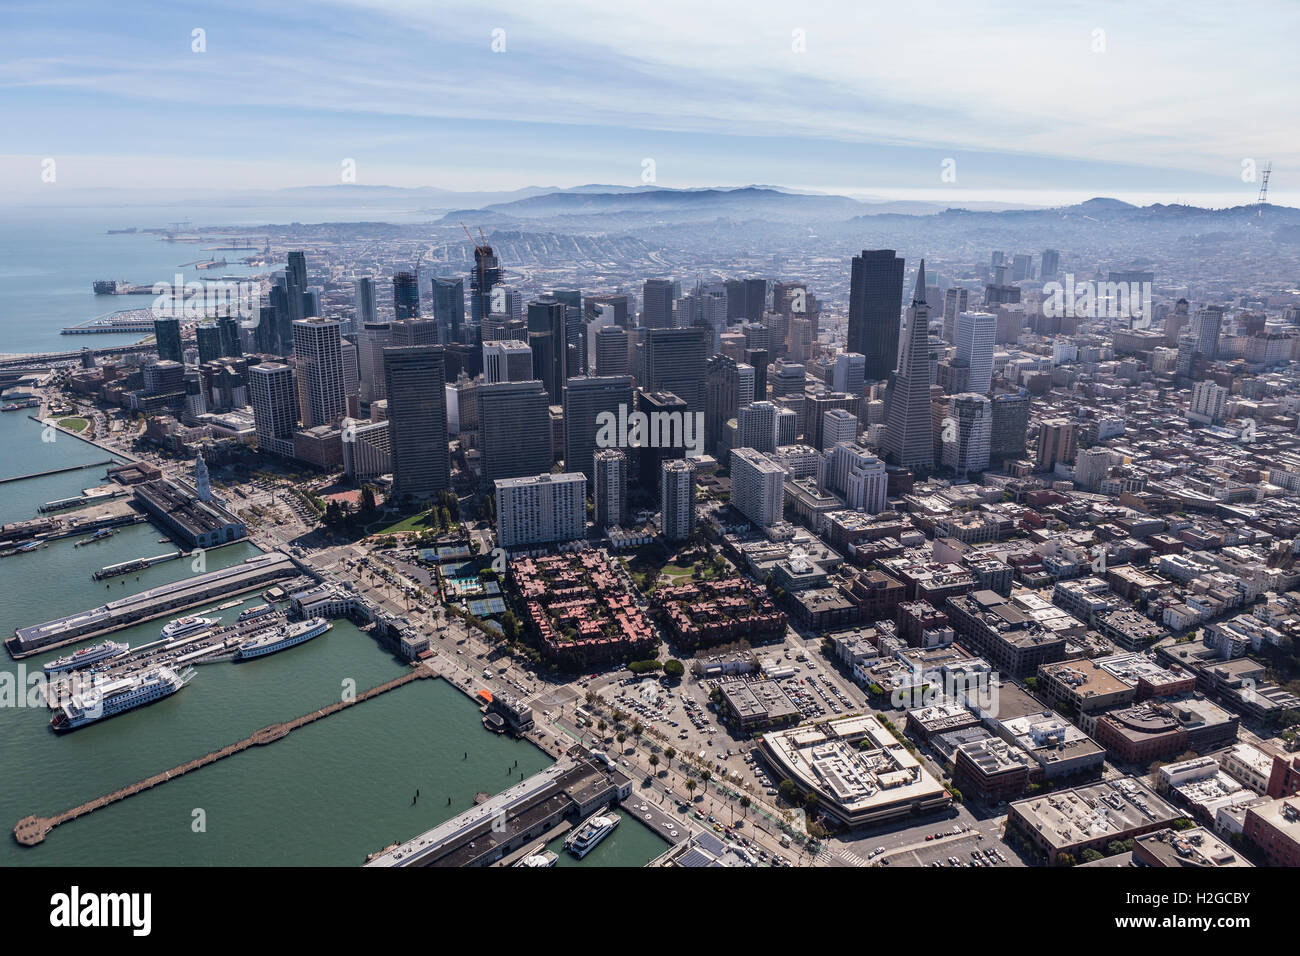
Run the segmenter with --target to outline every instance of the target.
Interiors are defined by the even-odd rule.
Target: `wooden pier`
[[[286,722],[269,725],[258,730],[248,737],[171,769],[144,779],[51,817],[28,816],[18,821],[13,830],[14,839],[23,846],[34,846],[42,842],[50,831],[60,825],[201,768],[251,747],[269,744],[288,735],[291,731],[418,679],[438,677],[429,667],[416,665],[409,673],[360,693],[355,698],[341,701]]]
[[[64,473],[117,464],[116,459],[106,459],[104,460],[56,468],[40,472],[21,475],[5,478],[0,478],[0,484],[4,484]]]

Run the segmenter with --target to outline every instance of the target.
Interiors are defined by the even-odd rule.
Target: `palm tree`
[[[652,754],[649,758],[649,763],[652,768],[657,768],[660,762],[658,755]]]
[[[671,762],[677,753],[674,748],[670,747],[665,749],[664,754],[668,762],[669,767],[671,767]]]
[[[711,778],[712,774],[708,769],[701,770],[700,777],[704,782],[707,789],[707,785]]]
[[[627,738],[625,733],[619,732],[617,735],[617,740],[621,747],[625,742]]]
[[[689,793],[693,796],[697,786],[695,781],[693,779],[686,781],[686,787]]]

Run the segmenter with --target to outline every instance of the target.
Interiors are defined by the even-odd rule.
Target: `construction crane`
[[[462,227],[466,233],[472,244],[479,253],[485,255],[488,247],[485,237],[481,228],[479,228],[480,237],[482,240],[482,245],[475,241],[472,235],[463,222],[461,222]]]
[[[1264,210],[1265,204],[1269,202],[1269,173],[1273,172],[1273,163],[1264,163],[1264,175],[1260,180],[1260,197],[1255,201],[1258,208],[1255,215],[1260,216],[1264,215]]]

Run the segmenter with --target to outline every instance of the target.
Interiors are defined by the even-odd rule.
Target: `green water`
[[[477,791],[493,792],[548,765],[550,759],[531,745],[484,732],[475,705],[441,681],[420,681],[300,729],[281,741],[240,754],[58,828],[39,847],[27,848],[0,837],[0,865],[232,864],[358,865],[368,853],[421,832],[470,806]],[[345,620],[305,645],[253,662],[203,664],[187,689],[160,702],[60,737],[48,730],[49,710],[16,706],[0,708],[0,826],[6,829],[27,813],[52,814],[237,740],[268,724],[292,718],[340,699],[346,682],[360,691],[403,674],[405,667]],[[94,583],[89,574],[106,564],[170,550],[147,523],[124,529],[109,539],[77,549],[72,538],[28,554],[0,560],[7,600],[0,607],[0,633],[95,605],[109,599],[192,573],[188,561],[166,562],[135,575]],[[62,435],[52,444],[39,442],[40,428],[20,414],[0,416],[0,447],[17,452],[0,461],[0,477],[107,457],[101,449]],[[91,469],[0,486],[0,522],[32,517],[36,504],[98,484],[103,470]],[[244,543],[207,553],[207,570],[225,567],[258,552]],[[136,645],[157,638],[162,619],[128,628],[114,636]],[[243,606],[209,613],[228,621],[259,600],[255,591],[243,597]],[[28,671],[71,649],[65,648],[20,662]],[[22,673],[5,655],[0,670]]]
[[[564,836],[548,843],[548,848],[559,856],[555,867],[640,867],[662,854],[669,846],[667,841],[626,811],[618,810],[621,821],[612,834],[606,837],[582,859],[576,858],[563,849]]]
[[[472,806],[476,792],[495,792],[547,766],[551,760],[533,745],[485,732],[476,705],[441,680],[413,683],[312,724],[267,747],[256,747],[57,828],[36,848],[24,848],[0,834],[0,865],[359,865],[368,853],[411,837]],[[51,815],[247,736],[267,724],[289,719],[339,700],[346,685],[361,691],[403,674],[405,667],[347,621],[337,621],[329,633],[288,651],[250,662],[202,664],[185,690],[149,706],[58,737],[48,729],[48,709],[0,706],[0,832],[27,814]],[[189,561],[173,561],[105,582],[92,581],[91,572],[105,565],[172,550],[151,525],[141,524],[79,549],[71,538],[0,562],[5,578],[5,600],[0,606],[0,635],[192,573]],[[61,434],[53,444],[40,442],[41,427],[16,412],[0,416],[1,477],[107,458],[103,450]],[[39,504],[102,483],[102,467],[0,486],[0,523],[27,519]],[[560,865],[640,866],[667,846],[659,836],[629,817],[582,862],[561,854]],[[207,571],[229,566],[257,553],[252,545],[240,544],[207,553]],[[0,656],[0,670],[19,676],[75,648],[67,647],[18,662]],[[113,637],[137,645],[156,639],[164,618],[120,631]],[[239,606],[216,612],[220,599],[195,609],[228,621],[261,599],[250,591]]]

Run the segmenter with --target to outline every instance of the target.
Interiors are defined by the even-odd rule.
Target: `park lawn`
[[[84,431],[89,425],[89,421],[81,417],[67,417],[59,420],[57,424],[62,427],[72,431],[79,432]]]

